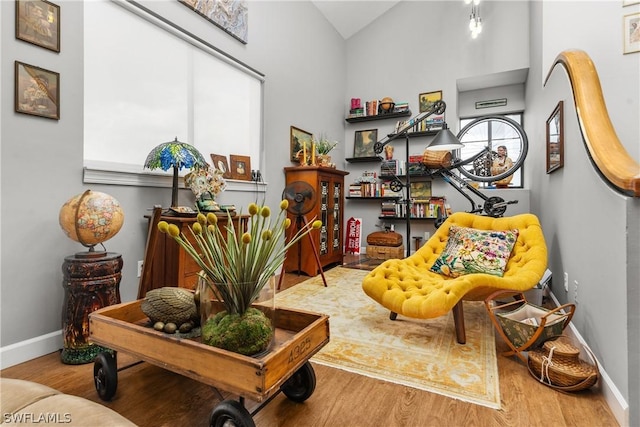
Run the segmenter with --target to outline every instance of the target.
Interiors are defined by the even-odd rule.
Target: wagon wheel
[[[255,424],[250,414],[244,406],[240,402],[233,400],[225,400],[216,406],[211,412],[209,425],[212,427],[255,427]]]
[[[107,352],[101,352],[96,357],[94,364],[94,384],[97,392],[100,398],[105,401],[110,401],[115,394],[117,387],[117,365],[115,356]]]
[[[304,365],[295,372],[281,387],[281,391],[291,400],[299,403],[308,399],[314,392],[316,385],[316,379],[314,370],[309,361],[307,361]]]

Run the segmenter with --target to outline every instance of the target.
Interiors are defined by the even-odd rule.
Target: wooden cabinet
[[[310,211],[304,215],[304,219],[310,222],[315,218],[321,220],[323,225],[319,231],[315,230],[309,233],[319,254],[320,265],[324,267],[336,263],[341,263],[343,259],[344,218],[344,177],[348,172],[320,166],[305,166],[301,167],[290,167],[284,168],[287,186],[297,181],[307,182],[314,189],[315,197],[315,203]],[[305,237],[289,249],[284,265],[285,272],[301,272],[314,277],[319,271],[309,237]],[[288,215],[292,222],[292,227],[296,228],[297,215],[291,213],[291,208]]]
[[[151,268],[151,280],[150,289],[171,286],[193,289],[196,287],[200,268],[190,255],[171,237],[164,233],[158,233],[157,240],[153,251],[153,256]],[[182,233],[196,246],[188,228],[196,221],[195,217],[162,216],[160,220],[175,224],[179,227]],[[232,218],[235,228],[241,227],[246,230],[249,215],[238,216]],[[224,231],[228,221],[228,217],[220,215],[218,219],[218,226]],[[156,230],[149,230],[155,233]]]

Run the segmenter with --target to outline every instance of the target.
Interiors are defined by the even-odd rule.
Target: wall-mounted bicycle
[[[507,201],[497,196],[488,197],[473,186],[471,182],[499,183],[507,181],[523,164],[528,151],[528,139],[521,125],[509,117],[497,115],[490,115],[475,119],[469,123],[458,133],[457,138],[462,144],[461,148],[454,150],[450,161],[445,164],[437,166],[421,164],[420,170],[412,170],[416,174],[422,176],[439,176],[465,197],[471,204],[470,213],[483,213],[490,216],[498,217],[503,215],[508,205],[517,203],[517,200]],[[375,144],[374,149],[377,154],[381,153],[386,145],[393,140],[404,136],[407,142],[407,166],[409,162],[409,134],[412,128],[433,114],[443,114],[447,105],[442,101],[436,101],[429,109],[412,119],[396,133],[385,138]],[[411,174],[407,174],[407,180],[404,184],[397,176],[390,184],[391,191],[400,191],[409,185]],[[477,204],[467,192],[467,190],[483,200],[483,204]],[[406,203],[410,203],[409,194]]]

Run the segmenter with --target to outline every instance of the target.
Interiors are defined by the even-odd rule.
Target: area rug
[[[311,358],[313,362],[362,375],[411,387],[500,410],[500,402],[497,363],[493,328],[483,303],[465,302],[464,308],[467,344],[461,345],[456,342],[452,314],[433,319],[412,319],[400,316],[394,321],[389,320],[389,311],[364,294],[360,284],[368,271],[337,267],[325,272],[328,286],[324,288],[321,276],[309,279],[277,294],[276,299],[277,306],[318,312],[330,315],[330,342]]]

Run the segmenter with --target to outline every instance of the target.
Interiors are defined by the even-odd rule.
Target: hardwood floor
[[[498,364],[502,410],[496,410],[396,384],[381,381],[320,365],[313,364],[317,380],[315,393],[305,403],[296,403],[288,399],[281,393],[254,415],[254,421],[258,427],[345,426],[351,427],[368,426],[404,426],[408,427],[443,426],[618,426],[616,421],[597,388],[571,394],[558,392],[543,385],[529,375],[526,366],[515,357],[508,358],[498,355]],[[118,356],[119,371],[117,392],[112,402],[104,402],[99,399],[93,385],[93,364],[77,365],[66,365],[61,362],[59,353],[53,353],[0,371],[1,377],[18,378],[38,382],[67,393],[83,397],[109,407],[141,426],[190,426],[207,426],[210,412],[222,399],[235,398],[222,390],[218,391],[198,382],[147,363],[135,364],[135,360],[121,352]],[[284,289],[308,278],[288,273],[283,281]],[[507,350],[507,346],[496,337],[497,353]],[[250,411],[257,406],[252,402],[246,402]]]

